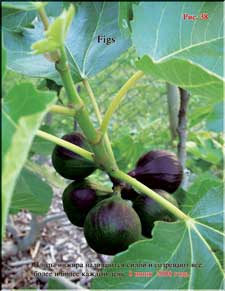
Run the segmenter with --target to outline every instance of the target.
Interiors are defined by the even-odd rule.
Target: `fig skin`
[[[127,249],[129,245],[140,239],[141,239],[141,223],[139,218],[137,214],[131,206],[127,202],[122,200],[119,196],[115,195],[110,198],[104,200],[97,204],[88,214],[85,220],[84,227],[84,234],[88,244],[92,249],[99,253],[107,255],[114,255],[118,253]]]
[[[110,178],[113,184],[113,189],[117,188],[115,187],[120,187],[121,191],[121,195],[122,199],[129,200],[133,201],[138,195],[138,193],[133,190],[131,186],[115,178],[110,176]]]
[[[152,237],[151,233],[154,226],[154,222],[159,220],[170,221],[175,221],[176,219],[174,215],[172,214],[166,209],[154,200],[144,195],[139,195],[133,202],[133,207],[136,212],[139,216],[141,221],[142,227],[142,234],[147,237],[151,238]],[[159,189],[155,189],[154,191],[177,207],[178,207],[177,201],[176,200],[173,196],[168,193],[164,191]]]
[[[52,156],[52,163],[55,169],[62,177],[73,180],[81,180],[93,173],[96,168],[95,164],[87,160],[75,153],[63,147],[56,145],[53,151]],[[86,149],[90,149],[84,137],[81,133],[75,132],[74,133],[66,134],[61,138],[73,144],[81,147]]]
[[[141,157],[138,161],[134,170],[128,173],[130,176],[135,178],[151,189],[160,189],[164,190],[169,193],[175,192],[178,188],[182,180],[183,170],[181,165],[178,159],[174,153],[168,151],[160,150],[155,150],[147,153]]]
[[[83,181],[81,182],[74,182],[68,185],[65,189],[62,197],[63,207],[66,214],[71,223],[77,226],[82,227],[83,227],[85,219],[89,211],[99,202],[105,199],[110,197],[112,194],[105,193],[107,194],[99,196],[98,196],[95,189],[91,188],[90,183],[87,181]]]
[[[126,200],[129,200],[134,201],[139,195],[135,190],[134,191],[130,185],[126,185],[126,184],[122,186],[121,191],[121,197]]]

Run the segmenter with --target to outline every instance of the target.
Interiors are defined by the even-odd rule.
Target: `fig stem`
[[[49,26],[49,23],[48,18],[46,14],[45,10],[43,6],[40,6],[40,8],[38,10],[39,15],[42,22],[44,26],[44,29],[47,30]]]
[[[100,110],[96,101],[96,99],[94,95],[93,91],[87,79],[83,79],[83,81],[82,81],[88,93],[92,103],[96,116],[98,120],[98,121],[100,125],[102,121],[102,117],[100,111]]]
[[[41,130],[37,130],[37,131],[36,135],[44,139],[52,142],[69,150],[77,154],[90,161],[94,162],[93,156],[94,154],[84,149],[69,142],[55,136]]]
[[[93,91],[88,80],[84,78],[83,83],[88,93],[92,103],[94,109],[100,126],[101,122],[102,124],[102,117],[98,104],[97,104],[95,96]],[[106,132],[103,138],[108,151],[111,157],[114,161],[116,163],[113,151],[112,150],[111,142],[110,142],[107,131]]]
[[[91,146],[94,156],[91,156],[86,153],[89,158],[93,158],[98,167],[105,170],[105,171],[116,170],[118,169],[118,167],[112,152],[110,153],[104,140],[100,138],[100,134],[98,130],[94,126],[91,120],[85,105],[83,101],[79,95],[75,86],[73,80],[71,72],[68,61],[65,45],[63,44],[60,49],[60,56],[55,63],[55,67],[59,74],[68,97],[71,102],[76,110],[76,119],[85,136],[87,140]],[[45,29],[48,29],[49,25],[46,13],[43,7],[43,10],[39,10],[39,14],[42,21],[44,25]]]
[[[76,114],[76,110],[74,109],[59,105],[53,105],[51,106],[49,111],[53,113],[57,113],[70,116],[74,117]]]
[[[99,130],[100,131],[102,136],[106,133],[108,126],[108,125],[113,114],[118,107],[122,100],[122,99],[129,89],[145,74],[141,71],[137,71],[134,75],[132,75],[130,79],[126,82],[114,97],[107,110],[104,117]]]
[[[141,193],[145,194],[157,202],[173,214],[178,218],[185,221],[190,220],[190,217],[184,213],[178,208],[168,201],[146,186],[134,178],[129,176],[129,175],[120,170],[118,170],[111,173],[110,173],[113,177],[121,180],[125,182],[139,190]]]
[[[91,120],[87,110],[85,106],[74,85],[70,69],[68,64],[66,51],[64,46],[60,49],[61,55],[60,60],[56,64],[56,68],[59,73],[63,83],[64,87],[69,98],[72,103],[77,107],[76,118],[84,134],[92,148],[95,155],[94,156],[95,161],[98,166],[106,170],[111,168],[118,169],[115,159],[112,159],[108,152],[104,141],[99,138],[100,134],[95,128]]]

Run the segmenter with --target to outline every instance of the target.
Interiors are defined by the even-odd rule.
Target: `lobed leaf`
[[[132,28],[132,37],[133,43],[137,50],[138,54],[141,58],[137,63],[138,68],[160,80],[166,81],[173,84],[184,88],[194,94],[205,95],[210,97],[214,96],[221,99],[223,90],[223,71],[222,67],[223,59],[223,26],[222,3],[218,2],[159,2],[143,2],[134,7],[134,20],[131,24]],[[184,20],[184,13],[197,16],[198,20]],[[201,19],[201,14],[208,14],[208,20]]]
[[[36,6],[35,6],[38,2],[3,2],[2,17],[2,26],[6,29],[12,32],[14,32],[21,33],[24,27],[28,26],[32,26],[32,23],[37,15]],[[59,15],[62,10],[63,6],[62,2],[41,2],[45,5],[45,9],[49,17],[50,16],[55,16]]]
[[[84,78],[93,76],[108,66],[130,46],[130,40],[124,38],[121,34],[118,25],[118,3],[112,2],[89,2],[83,3],[79,6],[68,33],[66,41],[66,45],[69,62],[74,81],[79,82]],[[41,23],[36,21],[34,29],[23,28],[22,33],[5,30],[4,36],[5,44],[9,57],[9,68],[23,74],[34,77],[42,77],[52,79],[59,83],[60,81],[57,73],[54,64],[47,61],[45,57],[41,55],[31,55],[31,45],[35,42],[43,38],[43,27]],[[98,35],[106,38],[111,37],[115,38],[115,43],[108,45],[102,41],[98,43]]]
[[[102,270],[102,272],[107,272],[108,276],[95,278],[92,282],[92,289],[99,289],[103,286],[108,289],[151,289],[155,290],[160,289],[174,289],[178,290],[183,289],[218,289],[222,286],[224,276],[221,264],[214,252],[212,248],[216,248],[220,253],[223,253],[223,246],[224,234],[222,230],[218,228],[217,222],[223,223],[220,216],[223,212],[223,193],[220,188],[209,192],[200,199],[190,213],[194,218],[187,221],[179,221],[172,223],[160,222],[156,222],[153,232],[153,238],[148,240],[139,241],[131,245],[128,250],[115,256],[113,263],[116,267],[108,267]],[[152,272],[152,276],[137,276],[138,272],[147,272]],[[159,271],[169,272],[168,275],[159,276]],[[113,272],[121,273],[121,276],[109,276]]]

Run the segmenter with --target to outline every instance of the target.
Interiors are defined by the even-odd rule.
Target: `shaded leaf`
[[[212,164],[218,165],[221,163],[222,159],[222,145],[212,138],[202,136],[199,134],[196,139],[196,142],[192,141],[190,141],[186,143],[187,151],[188,152],[192,154],[196,159],[200,159]]]
[[[4,28],[13,32],[21,32],[25,26],[31,25],[37,14],[36,8],[34,4],[30,2],[5,2],[3,6],[2,17],[2,24]],[[62,10],[63,7],[62,2],[49,2],[51,3],[46,3],[45,9],[48,16],[58,16]]]
[[[24,1],[18,2],[20,1],[16,2],[6,1],[8,2],[3,2],[2,5],[3,8],[10,8],[22,10],[28,11],[31,10],[35,10],[40,7],[43,6],[47,5],[47,3],[41,2],[33,2],[29,1],[25,2]]]
[[[3,45],[2,48],[2,77],[3,79],[6,73],[7,65],[7,53]]]
[[[51,204],[53,192],[52,193],[52,188],[39,177],[32,172],[24,168],[21,172],[19,177],[18,177],[12,198],[10,209],[14,213],[19,211],[22,209],[26,209],[35,214],[42,215],[47,213]]]
[[[48,279],[48,287],[46,287],[50,290],[58,290],[58,289],[62,290],[71,289],[75,290],[78,289],[78,286],[70,281],[69,279],[62,277],[59,278],[55,277]]]
[[[41,177],[41,179],[49,184],[53,187],[60,188],[63,190],[66,186],[66,182],[64,178],[57,174],[53,167],[45,164],[41,165],[37,163],[31,161],[27,161],[25,165],[26,169],[30,170],[31,171],[40,177]]]
[[[220,185],[221,185],[221,181],[216,177],[212,175],[209,173],[205,173],[195,178],[196,179],[189,188],[185,196],[185,199],[182,204],[182,211],[186,212],[190,212],[199,200],[203,197],[206,192]]]
[[[207,129],[213,131],[218,132],[222,132],[223,130],[223,118],[224,114],[223,109],[223,102],[218,102],[220,103],[215,104],[212,110],[208,116],[206,120],[207,120],[206,125]]]
[[[43,118],[49,107],[55,101],[55,95],[51,92],[39,92],[35,90],[32,84],[28,83],[18,85],[14,86],[4,99],[3,106],[2,122],[3,124],[3,136],[4,136],[2,148],[2,157],[3,155],[2,163],[3,167],[2,180],[3,181],[2,188],[2,204],[3,202],[2,220],[3,226],[2,230],[4,234],[4,227],[13,190],[15,186],[16,180],[25,162],[33,139],[36,131],[39,127]]]

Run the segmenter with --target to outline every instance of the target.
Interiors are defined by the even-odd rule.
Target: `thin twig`
[[[41,228],[45,226],[44,225],[52,221],[59,219],[66,218],[66,217],[65,213],[58,213],[60,214],[55,214],[47,216],[41,223]]]
[[[180,96],[178,87],[168,83],[166,84],[167,90],[167,97],[168,111],[169,115],[170,129],[172,141],[177,137],[178,116],[180,99]]]
[[[10,232],[15,239],[18,239],[19,236],[18,231],[11,216],[9,215],[6,227],[7,231]]]
[[[55,220],[60,219],[65,217],[65,216],[64,212],[63,214],[59,214],[51,215],[45,218],[42,222],[38,222],[36,217],[33,213],[32,215],[32,219],[30,225],[30,230],[29,232],[24,238],[14,237],[16,244],[15,244],[11,242],[7,242],[3,244],[3,248],[2,253],[3,257],[7,257],[16,255],[19,251],[24,251],[28,249],[36,240],[40,234],[42,228],[49,222]]]
[[[29,259],[20,261],[13,262],[9,262],[9,265],[12,267],[16,267],[29,264],[33,263],[33,259]]]
[[[22,239],[18,241],[19,249],[22,251],[26,250],[35,242],[37,238],[40,234],[40,225],[37,220],[37,218],[35,214],[32,214],[32,219],[30,223],[30,230],[27,236],[26,236]]]
[[[177,127],[178,136],[179,140],[177,150],[178,148],[178,157],[180,161],[183,168],[184,169],[185,169],[186,157],[186,144],[187,134],[186,130],[187,126],[187,118],[186,113],[187,115],[187,109],[189,98],[189,93],[185,90],[181,88],[179,88],[180,92],[180,108],[178,116],[178,129]]]

